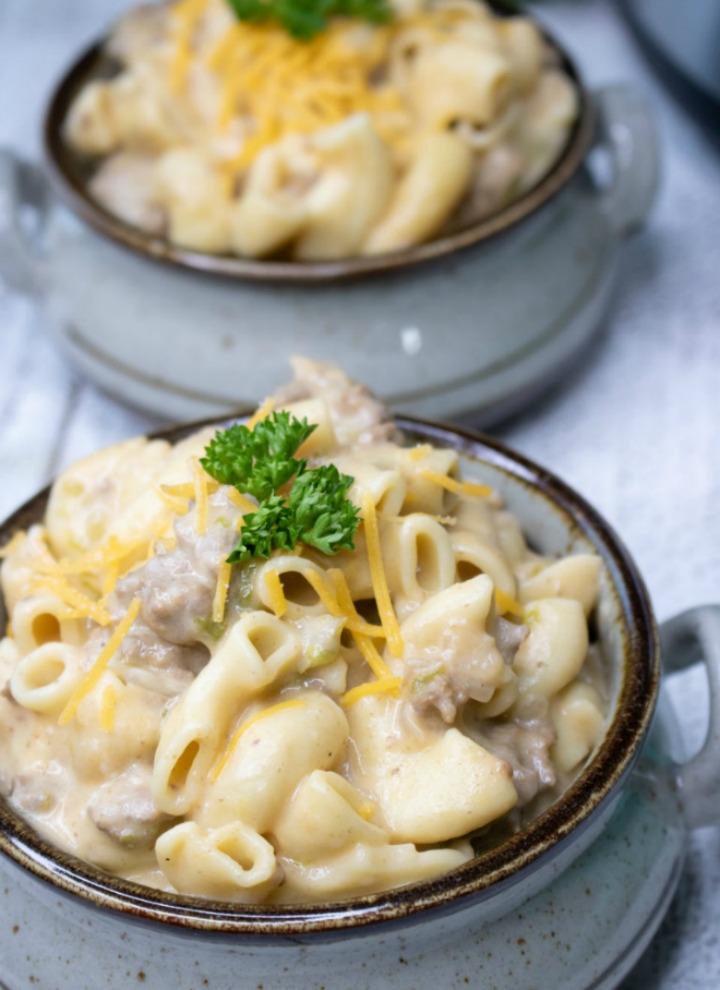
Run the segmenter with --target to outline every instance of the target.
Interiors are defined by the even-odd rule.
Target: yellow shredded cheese
[[[362,511],[372,582],[379,613],[386,633],[388,648],[392,656],[398,657],[402,656],[404,648],[399,626],[393,607],[383,563],[377,521],[375,505],[371,494],[367,491],[362,498]]]
[[[124,640],[138,615],[141,607],[141,602],[139,598],[134,598],[125,615],[117,626],[92,666],[71,696],[60,714],[58,721],[60,725],[67,725],[75,715],[79,706],[86,696],[94,689],[113,656]]]
[[[255,512],[258,506],[247,497],[243,495],[236,489],[232,487],[227,487],[227,497],[232,503],[244,513]]]
[[[371,802],[364,802],[357,810],[360,817],[367,821],[371,820],[373,816],[375,811],[375,805]]]
[[[216,587],[213,601],[212,618],[214,623],[219,624],[223,622],[224,618],[228,591],[232,568],[233,565],[224,560],[219,566]]]
[[[268,417],[275,407],[275,401],[273,397],[268,397],[258,408],[251,418],[247,421],[246,425],[249,430],[253,430],[257,424]]]
[[[186,483],[168,484],[163,484],[161,487],[166,494],[186,499],[195,499],[195,486],[194,482],[184,482]],[[219,489],[220,485],[215,479],[205,473],[205,483],[209,494],[213,494]]]
[[[116,586],[120,570],[120,565],[118,559],[108,564],[105,570],[101,588],[102,602],[106,604],[110,595]]]
[[[160,485],[157,490],[158,494],[162,499],[170,508],[173,513],[180,516],[185,515],[189,510],[190,506],[190,502],[189,498],[176,496],[167,490],[165,485]]]
[[[116,694],[114,684],[108,684],[104,689],[101,696],[100,713],[100,724],[101,730],[105,733],[109,733],[113,731],[115,723],[116,701]]]
[[[409,458],[414,461],[418,461],[423,459],[427,456],[431,449],[430,444],[420,444],[409,450],[408,453]]]
[[[365,660],[372,671],[378,679],[386,679],[390,676],[391,672],[380,655],[372,640],[369,637],[359,633],[352,632],[353,637]]]
[[[355,607],[345,575],[341,569],[333,568],[328,571],[328,576],[334,587],[335,598],[340,610],[339,615],[347,617],[346,625],[349,630],[369,637],[386,638],[386,631],[384,627],[369,623],[361,618]]]
[[[522,619],[525,618],[525,608],[511,596],[502,590],[498,588],[495,591],[495,597],[498,613],[501,615],[508,613],[513,614]]]
[[[268,570],[265,575],[265,580],[266,586],[270,600],[270,604],[273,611],[277,618],[281,618],[285,613],[287,609],[287,602],[277,570]]]
[[[89,598],[73,586],[64,578],[58,575],[47,574],[41,575],[30,584],[30,591],[49,591],[57,597],[66,605],[80,614],[95,621],[98,625],[105,626],[109,624],[111,620],[109,613],[98,603]]]
[[[469,482],[462,482],[450,477],[450,476],[428,470],[420,470],[421,476],[443,488],[453,493],[473,497],[486,497],[492,494],[492,488],[486,485]]]
[[[411,121],[398,90],[384,78],[379,82],[377,69],[388,61],[396,24],[375,25],[370,36],[358,38],[345,18],[336,19],[310,41],[296,40],[278,23],[231,22],[222,37],[205,44],[198,39],[198,28],[206,0],[182,0],[173,7],[173,53],[169,67],[171,92],[178,93],[186,84],[194,58],[216,76],[220,97],[215,130],[222,136],[241,118],[244,134],[237,152],[223,163],[230,176],[248,167],[263,149],[290,134],[308,134],[339,123],[357,113],[369,113],[381,138],[400,150],[406,145]]]
[[[258,712],[241,723],[231,738],[222,757],[215,765],[210,774],[210,778],[213,783],[219,778],[232,755],[241,737],[254,725],[261,720],[282,711],[305,706],[305,701],[301,698],[282,702]]]
[[[192,48],[193,36],[207,5],[207,0],[181,0],[172,7],[172,14],[175,25],[175,50],[170,72],[170,84],[172,92],[177,93],[184,87],[189,70],[193,52]]]
[[[194,495],[196,508],[196,518],[195,523],[196,533],[200,536],[204,535],[207,531],[208,519],[208,498],[207,475],[202,466],[197,458],[192,458],[191,467],[193,478]]]
[[[391,676],[362,684],[346,692],[341,698],[341,703],[344,707],[348,707],[352,705],[362,698],[372,695],[383,693],[387,693],[394,697],[398,697],[404,678]]]

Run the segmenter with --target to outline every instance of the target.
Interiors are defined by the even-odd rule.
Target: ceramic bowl
[[[469,472],[498,489],[535,547],[548,555],[593,549],[605,564],[593,626],[610,668],[613,700],[608,731],[590,762],[558,801],[514,836],[441,878],[343,902],[272,907],[232,905],[166,894],[120,880],[54,849],[33,832],[7,804],[0,801],[0,957],[8,990],[19,990],[31,983],[54,990],[119,990],[140,984],[152,990],[259,990],[361,990],[372,987],[414,990],[482,985],[527,990],[556,984],[568,990],[609,990],[624,976],[657,927],[678,880],[688,828],[719,820],[714,798],[719,782],[720,609],[703,609],[677,619],[665,629],[665,663],[678,669],[705,658],[711,686],[711,730],[701,754],[679,766],[668,756],[679,735],[675,720],[660,693],[658,634],[643,581],[618,538],[592,508],[557,478],[496,442],[468,432],[415,420],[399,419],[410,440],[457,448]],[[43,492],[12,516],[0,530],[0,542],[42,516],[48,493]],[[189,428],[165,435],[178,440]]]
[[[57,86],[49,105],[45,124],[46,172],[6,152],[0,156],[0,275],[41,299],[54,334],[68,355],[93,380],[122,399],[160,415],[181,418],[225,414],[270,394],[283,378],[287,353],[300,352],[317,359],[339,361],[356,380],[372,382],[375,390],[402,412],[434,417],[466,416],[483,425],[514,412],[559,378],[593,336],[609,303],[620,241],[645,220],[657,186],[658,150],[650,112],[639,94],[627,86],[589,92],[564,49],[548,38],[580,93],[580,113],[558,162],[539,184],[499,213],[455,229],[425,244],[389,255],[320,263],[261,261],[198,254],[127,226],[92,201],[87,192],[87,165],[62,141],[63,121],[82,82],[114,71],[98,45],[77,61]],[[599,187],[587,166],[596,153],[608,157],[610,178]]]

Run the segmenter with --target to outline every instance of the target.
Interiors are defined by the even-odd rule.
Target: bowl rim
[[[549,172],[521,196],[502,209],[484,218],[466,223],[427,242],[390,253],[314,262],[251,259],[229,254],[215,255],[176,246],[163,236],[149,234],[119,219],[92,199],[81,176],[81,162],[89,159],[72,151],[63,139],[63,124],[74,96],[88,78],[107,77],[111,66],[119,64],[103,52],[105,37],[92,44],[67,69],[51,94],[43,120],[43,148],[45,163],[51,182],[61,201],[96,232],[137,255],[184,271],[239,281],[327,284],[403,272],[480,244],[506,232],[542,209],[566,186],[579,170],[592,146],[596,130],[596,111],[594,102],[574,62],[565,49],[536,18],[524,13],[539,28],[545,41],[557,54],[560,66],[572,79],[579,95],[579,112],[562,152]],[[517,11],[513,15],[497,0],[490,0],[495,10],[501,16],[520,16]]]
[[[60,850],[37,834],[4,799],[0,799],[0,855],[61,893],[79,898],[86,906],[110,912],[128,922],[142,922],[221,937],[230,936],[247,944],[337,939],[361,932],[371,926],[397,927],[415,923],[429,914],[452,913],[521,881],[542,856],[549,861],[590,824],[616,796],[619,788],[631,771],[652,718],[658,695],[660,671],[658,634],[647,590],[634,562],[613,530],[589,503],[555,475],[496,440],[468,429],[409,417],[395,417],[398,426],[410,441],[431,443],[452,448],[469,457],[483,461],[544,498],[563,517],[569,536],[587,538],[602,556],[623,622],[622,636],[624,668],[615,712],[604,738],[591,762],[553,804],[516,834],[450,872],[433,879],[343,901],[267,906],[233,904],[162,892],[111,875]],[[0,546],[18,530],[38,521],[47,502],[49,486],[27,502],[0,525]],[[150,436],[176,442],[205,425],[223,427],[243,415],[205,420],[164,430]],[[0,629],[6,622],[4,603],[0,602]]]

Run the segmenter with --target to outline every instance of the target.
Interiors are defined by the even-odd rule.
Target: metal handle
[[[38,247],[37,240],[51,205],[51,190],[39,167],[25,161],[7,149],[0,149],[0,278],[16,290],[36,295],[42,291],[41,271],[43,263]],[[33,220],[35,229],[31,235],[28,220]]]
[[[665,670],[669,673],[679,672],[699,662],[705,663],[708,674],[710,714],[707,736],[699,753],[679,767],[679,771],[686,821],[691,828],[720,823],[720,605],[710,605],[696,608],[681,614],[663,624],[659,632]]]
[[[614,85],[597,90],[594,94],[598,117],[596,147],[603,149],[608,153],[611,175],[600,194],[603,208],[616,232],[621,235],[626,235],[640,228],[645,222],[658,190],[660,170],[660,142],[654,118],[648,102],[642,94],[629,85]]]

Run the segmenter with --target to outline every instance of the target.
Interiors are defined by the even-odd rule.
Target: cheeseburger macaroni
[[[231,566],[226,560],[255,501],[208,476],[198,461],[213,431],[203,430],[172,446],[163,440],[131,439],[70,467],[54,484],[44,521],[19,534],[4,548],[1,581],[10,624],[0,646],[0,794],[42,834],[62,849],[117,875],[157,888],[227,901],[279,903],[345,898],[437,876],[468,861],[476,849],[523,823],[558,795],[591,754],[606,724],[602,661],[587,632],[597,595],[600,561],[585,553],[550,560],[529,550],[519,526],[491,489],[461,477],[458,453],[425,445],[404,446],[383,406],[334,367],[298,360],[296,381],[276,397],[276,404],[318,425],[300,452],[313,466],[331,461],[354,478],[350,494],[361,516],[354,547],[331,556],[304,545]]]
[[[559,157],[578,112],[578,93],[533,22],[520,16],[499,17],[477,0],[396,0],[393,20],[384,25],[337,17],[311,41],[297,41],[276,24],[238,22],[227,0],[178,0],[135,10],[117,25],[106,47],[120,67],[115,77],[88,82],[73,102],[66,123],[66,139],[75,150],[100,162],[89,187],[96,200],[124,221],[190,249],[260,258],[282,255],[309,261],[391,252],[429,240],[442,231],[498,211],[537,183]]]

